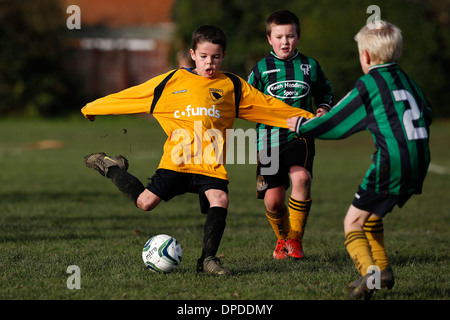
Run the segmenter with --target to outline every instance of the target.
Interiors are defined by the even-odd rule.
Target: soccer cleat
[[[380,275],[380,288],[391,290],[395,283],[393,271],[390,265],[388,265],[385,269],[381,270]],[[356,287],[359,282],[359,279],[350,283],[347,287],[349,291],[353,291]]]
[[[286,249],[286,240],[282,239],[278,239],[276,247],[273,253],[273,256],[274,258],[279,260],[286,259],[288,256]]]
[[[221,266],[219,258],[210,256],[201,261],[199,258],[197,265],[197,272],[203,272],[207,274],[215,275],[220,276],[227,276],[231,274],[231,272],[227,269]]]
[[[363,276],[361,277],[357,280],[351,283],[355,286],[354,287],[350,294],[350,298],[355,299],[362,299],[369,300],[372,296],[374,292],[377,289],[369,289],[367,285],[367,281],[371,275],[370,273]]]
[[[102,153],[94,153],[89,155],[85,157],[84,161],[87,167],[98,171],[102,176],[106,176],[109,167],[116,166],[120,167],[121,169],[128,170],[128,160],[124,157],[120,155],[115,157],[108,157],[105,153],[101,152]]]
[[[286,240],[286,243],[287,255],[295,259],[303,259],[304,255],[302,247],[302,241],[298,238],[293,238],[295,239],[290,239]]]
[[[393,270],[392,269],[390,265],[388,265],[385,269],[381,270],[380,275],[380,287],[386,289],[391,290],[395,283]]]

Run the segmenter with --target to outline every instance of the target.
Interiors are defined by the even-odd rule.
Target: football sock
[[[118,189],[133,201],[136,206],[137,200],[139,196],[145,189],[142,183],[135,177],[129,173],[125,170],[117,166],[113,166],[108,168],[107,175],[118,188]]]
[[[301,201],[296,200],[291,196],[289,199],[289,210],[290,228],[290,232],[288,238],[292,239],[296,238],[303,239],[305,229],[307,220],[311,207],[312,199]]]
[[[385,248],[384,241],[384,235],[383,222],[381,218],[377,217],[373,218],[369,218],[365,223],[363,227],[364,232],[367,239],[369,243],[371,251],[375,264],[382,270],[386,268],[389,264],[388,259]]]
[[[367,273],[367,267],[374,265],[374,262],[370,250],[369,243],[362,230],[354,230],[348,232],[345,236],[345,244],[346,248],[356,267],[361,276],[365,276]]]
[[[217,253],[223,234],[225,229],[226,223],[227,209],[222,207],[211,207],[208,212],[205,223],[204,227],[203,244],[202,254],[200,260],[204,260],[206,257],[210,256],[215,257]]]
[[[286,206],[282,212],[274,213],[270,212],[266,209],[266,215],[278,239],[287,239],[287,237],[289,233],[290,227],[289,220],[289,216]]]

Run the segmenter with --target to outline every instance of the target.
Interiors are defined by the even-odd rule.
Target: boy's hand
[[[298,130],[301,126],[304,123],[310,119],[302,117],[292,117],[287,119],[287,124],[289,129],[294,132],[298,134]]]
[[[90,120],[92,123],[96,118],[96,116],[94,115],[86,115],[86,118]]]
[[[320,117],[324,115],[328,112],[326,109],[322,108],[318,108],[316,112],[316,117]]]
[[[300,117],[292,117],[287,119],[287,124],[290,130],[294,132],[296,132],[296,125],[299,118]]]

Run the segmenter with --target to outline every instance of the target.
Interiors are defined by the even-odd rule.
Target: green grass
[[[305,259],[301,261],[275,261],[271,256],[275,243],[275,237],[265,216],[262,202],[255,199],[255,165],[230,165],[230,204],[226,230],[219,251],[223,264],[235,273],[229,278],[210,277],[195,272],[196,260],[200,253],[204,216],[200,214],[197,195],[187,194],[162,204],[151,213],[139,211],[106,179],[84,166],[83,156],[92,152],[103,151],[112,154],[125,154],[130,160],[129,171],[144,181],[153,174],[161,157],[164,138],[162,130],[154,120],[134,116],[100,117],[92,123],[79,117],[55,120],[4,119],[0,121],[0,263],[0,300],[19,299],[92,299],[249,300],[348,299],[346,285],[358,276],[344,246],[343,219],[355,191],[369,165],[374,143],[368,134],[362,133],[343,141],[318,141],[313,184],[313,204],[304,240]],[[432,163],[447,172],[441,173],[429,172],[422,195],[413,197],[403,209],[396,209],[384,219],[386,244],[397,282],[393,290],[378,292],[373,299],[414,299],[449,300],[449,248],[450,206],[449,202],[450,150],[448,143],[450,123],[437,120],[432,127]],[[141,257],[141,250],[147,239],[158,233],[172,234],[183,246],[183,262],[173,274],[157,274],[145,269]],[[66,285],[69,275],[66,271],[71,264],[81,268],[81,290],[69,290]],[[40,149],[33,143],[43,140],[58,140],[64,143],[62,148]],[[253,126],[239,120],[238,125]]]

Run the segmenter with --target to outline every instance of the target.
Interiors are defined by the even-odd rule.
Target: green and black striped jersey
[[[297,51],[292,58],[285,60],[278,58],[272,50],[269,55],[257,63],[249,75],[248,82],[260,91],[277,98],[292,106],[314,113],[312,99],[317,107],[322,107],[329,111],[333,102],[333,90],[320,65],[315,59],[306,56]],[[257,130],[258,150],[265,148],[265,146],[274,147],[281,145],[295,138],[295,134],[287,129],[267,126],[263,124],[257,124]]]
[[[322,139],[341,139],[363,130],[367,130],[372,134],[375,144],[376,150],[372,157],[372,163],[365,176],[361,185],[364,190],[368,190],[383,194],[403,195],[420,194],[430,160],[429,137],[429,126],[431,122],[431,108],[422,91],[415,81],[400,69],[396,63],[388,63],[372,67],[369,72],[357,81],[354,89],[350,92],[324,116],[307,121],[301,118],[297,123],[296,132],[300,135],[312,136]]]

